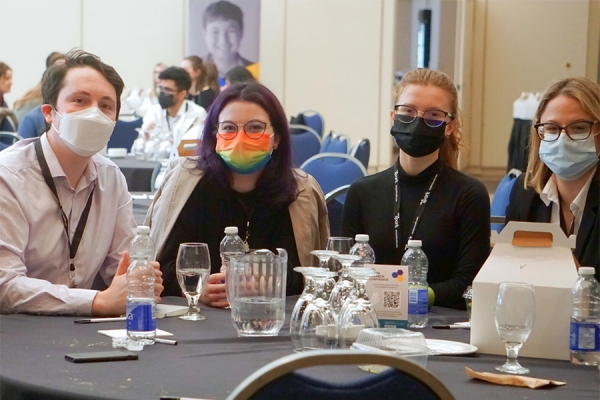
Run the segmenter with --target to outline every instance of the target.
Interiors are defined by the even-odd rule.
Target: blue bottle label
[[[408,314],[417,315],[426,315],[428,312],[428,289],[409,289],[408,294],[409,298],[408,303]]]
[[[136,331],[140,332],[147,331],[152,331],[156,329],[156,322],[155,315],[153,315],[153,309],[152,304],[132,304],[127,306],[127,331]]]
[[[600,325],[596,323],[574,322],[570,322],[570,350],[580,352],[591,352],[600,351]]]

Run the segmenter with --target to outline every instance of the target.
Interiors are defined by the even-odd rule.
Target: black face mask
[[[164,109],[166,109],[174,105],[175,103],[174,94],[168,94],[161,92],[160,92],[157,97],[158,97],[158,102],[160,106]]]
[[[446,122],[442,123],[439,127],[431,127],[426,124],[423,118],[417,117],[412,123],[404,123],[396,118],[390,134],[395,138],[395,141],[402,151],[412,157],[422,157],[430,154],[439,149],[445,140],[445,132]]]

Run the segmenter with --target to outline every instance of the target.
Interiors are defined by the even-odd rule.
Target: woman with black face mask
[[[416,69],[407,73],[395,89],[395,107],[390,113],[393,124],[391,134],[400,149],[398,159],[390,169],[355,181],[350,188],[344,204],[342,235],[352,237],[356,234],[366,233],[375,252],[377,263],[399,265],[409,239],[422,240],[422,248],[429,259],[428,282],[435,296],[435,305],[463,309],[465,304],[461,296],[487,258],[490,248],[490,202],[486,188],[482,183],[458,171],[457,166],[461,137],[456,87],[444,73],[425,69]]]

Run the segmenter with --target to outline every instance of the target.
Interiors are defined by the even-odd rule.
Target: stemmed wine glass
[[[188,301],[189,308],[186,314],[179,317],[179,319],[191,321],[195,321],[206,320],[205,316],[200,315],[200,309],[198,305],[198,301],[207,282],[210,272],[211,265],[210,260],[208,245],[204,243],[181,243],[179,247],[176,263],[176,274],[181,289]]]
[[[351,290],[352,290],[354,283],[353,279],[348,273],[349,269],[355,261],[359,261],[363,258],[358,255],[339,254],[333,257],[342,263],[341,273],[337,282],[334,287],[329,300],[333,312],[337,316]]]
[[[529,369],[522,367],[517,360],[519,350],[530,334],[534,323],[535,315],[535,302],[534,289],[532,285],[523,283],[519,283],[501,282],[498,288],[496,301],[494,309],[494,316],[496,327],[500,337],[505,344],[507,352],[507,360],[504,365],[496,367],[496,370],[507,373],[514,374],[526,374],[530,372]]]
[[[315,281],[314,274],[318,272],[324,272],[329,270],[316,267],[295,267],[294,271],[303,274],[304,280],[304,289],[297,301],[293,309],[290,321],[290,335],[294,351],[301,351],[302,347],[299,335],[301,321],[304,313],[309,303],[313,301],[315,297]]]
[[[322,268],[326,269],[330,269],[328,264],[331,257],[337,255],[339,251],[327,250],[314,250],[310,253],[315,256],[319,259],[319,266]]]
[[[326,250],[331,251],[336,251],[340,254],[349,254],[350,250],[354,244],[354,239],[347,237],[330,237],[326,246]],[[341,265],[339,261],[333,257],[332,258],[329,269],[333,271],[338,271],[341,269]]]
[[[298,332],[301,346],[300,351],[304,351],[316,349],[331,349],[336,347],[337,343],[337,332],[335,316],[328,301],[327,282],[338,273],[320,268],[316,268],[312,275],[314,282],[314,288],[313,299],[307,304],[300,321]]]

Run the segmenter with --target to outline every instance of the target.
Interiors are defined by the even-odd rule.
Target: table
[[[135,156],[128,156],[124,158],[112,158],[111,160],[119,167],[126,179],[129,192],[150,192],[152,188],[151,182],[154,176],[156,168],[160,168],[161,164],[160,162],[154,161],[136,160]]]
[[[100,329],[124,328],[124,322],[116,322],[82,325],[73,323],[74,317],[18,315],[0,316],[0,398],[15,399],[158,399],[162,395],[197,397],[208,399],[224,399],[240,382],[257,369],[276,359],[292,353],[289,331],[289,316],[297,297],[290,297],[286,305],[286,323],[277,337],[259,338],[239,338],[231,323],[229,311],[202,306],[202,312],[209,319],[201,322],[188,322],[174,318],[158,319],[157,326],[174,334],[179,343],[175,346],[159,344],[147,347],[139,355],[139,360],[107,363],[73,364],[63,359],[66,353],[111,350],[111,339],[96,333]],[[463,370],[467,366],[477,371],[493,372],[494,367],[504,362],[504,357],[478,354],[468,356],[430,356],[426,368],[445,384],[457,399],[600,399],[598,370],[592,367],[577,366],[565,361],[520,358],[521,363],[532,370],[531,376],[568,381],[566,386],[539,390],[494,385],[468,378]],[[308,375],[340,381],[349,375],[355,378],[364,377],[367,373],[356,367],[331,367],[323,374],[323,367],[305,370]],[[434,307],[430,315],[430,323],[447,324],[464,320],[464,312]],[[436,330],[427,327],[423,332],[427,338],[468,341],[469,333],[465,330]],[[183,298],[164,298],[164,302],[170,304],[185,304]]]

